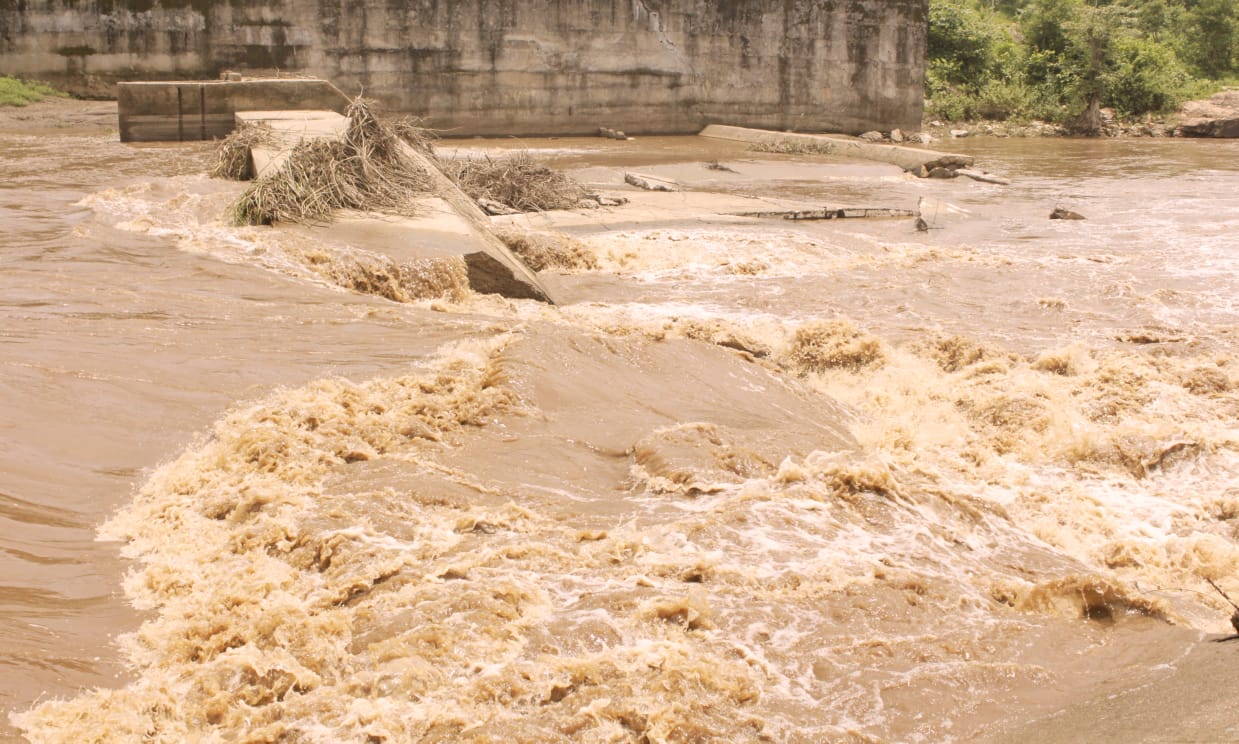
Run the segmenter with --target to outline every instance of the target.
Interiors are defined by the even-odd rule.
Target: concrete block
[[[206,140],[226,136],[236,125],[235,115],[238,111],[311,109],[344,112],[348,103],[347,97],[327,81],[312,79],[256,79],[236,81],[186,81],[121,83],[118,87],[118,112],[120,139],[125,142]]]

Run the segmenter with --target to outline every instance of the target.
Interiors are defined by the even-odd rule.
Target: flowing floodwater
[[[917,180],[890,168],[765,155],[689,138],[468,144],[475,148],[531,147],[595,186],[616,189],[625,164],[722,193],[910,209],[924,195],[947,205],[927,233],[905,220],[812,222],[694,217],[645,221],[621,207],[576,220],[532,217],[572,237],[570,260],[546,273],[560,306],[471,295],[453,270],[413,276],[363,248],[329,244],[309,232],[224,227],[220,215],[242,187],[206,178],[209,145],[121,146],[111,130],[9,120],[0,134],[0,383],[6,407],[0,434],[0,699],[17,731],[36,741],[963,741],[997,737],[1074,701],[1136,687],[1177,665],[1206,635],[1227,632],[1230,609],[1205,579],[1239,596],[1239,145],[1229,142],[1001,140],[956,143],[1015,184]],[[1087,215],[1081,223],[1046,219],[1056,205]],[[738,173],[704,168],[719,159]]]

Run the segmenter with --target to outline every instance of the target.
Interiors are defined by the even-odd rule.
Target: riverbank
[[[117,105],[115,101],[85,100],[60,97],[50,97],[25,106],[0,106],[0,128],[13,130],[37,127],[41,129],[115,129],[117,125]],[[1223,91],[1207,99],[1188,102],[1173,114],[1156,117],[1144,117],[1139,120],[1121,120],[1110,110],[1103,110],[1103,138],[1164,138],[1180,136],[1183,126],[1199,125],[1202,121],[1239,119],[1239,91]],[[928,135],[926,144],[970,137],[1027,138],[1074,136],[1069,128],[1044,121],[1020,122],[986,120],[962,122],[949,122],[928,118],[922,124],[921,135]]]
[[[24,106],[0,106],[0,129],[11,131],[36,130],[50,130],[62,132],[66,130],[117,130],[117,101],[83,100],[65,97],[48,97]]]
[[[1101,109],[1101,138],[1233,137],[1229,122],[1234,122],[1232,131],[1239,132],[1239,90],[1223,90],[1206,99],[1189,101],[1173,113],[1162,115],[1147,115],[1133,119],[1124,119],[1111,109]],[[1029,121],[1023,122],[988,120],[957,122],[945,122],[927,115],[921,130],[936,140],[951,139],[973,136],[986,136],[1003,138],[1020,137],[1060,137],[1077,136],[1070,127],[1043,121]]]
[[[962,122],[944,122],[937,120],[929,120],[923,126],[923,133],[929,134],[935,141],[939,140],[981,136],[1006,138],[1059,137],[1081,136],[1065,126],[1043,121],[1019,122],[989,120]],[[1111,111],[1103,111],[1103,125],[1100,138],[1160,138],[1182,136],[1179,132],[1181,121],[1177,116],[1151,117],[1141,121],[1122,121]]]

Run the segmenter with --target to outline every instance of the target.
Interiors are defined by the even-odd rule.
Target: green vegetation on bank
[[[61,96],[66,95],[51,87],[41,83],[24,81],[16,78],[5,76],[0,76],[0,106],[24,106],[44,99],[50,96]]]
[[[1038,119],[1066,125],[1087,134],[1099,131],[1101,108],[1111,108],[1124,118],[1169,112],[1186,100],[1213,92],[1222,82],[1239,75],[1239,4],[1234,0],[930,0],[926,87],[927,115],[944,120],[989,119],[1024,121]]]

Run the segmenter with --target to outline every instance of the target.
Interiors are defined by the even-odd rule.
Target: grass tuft
[[[21,107],[40,101],[48,97],[64,97],[66,94],[47,85],[42,83],[21,80],[13,77],[5,76],[0,76],[0,106],[10,106]]]

